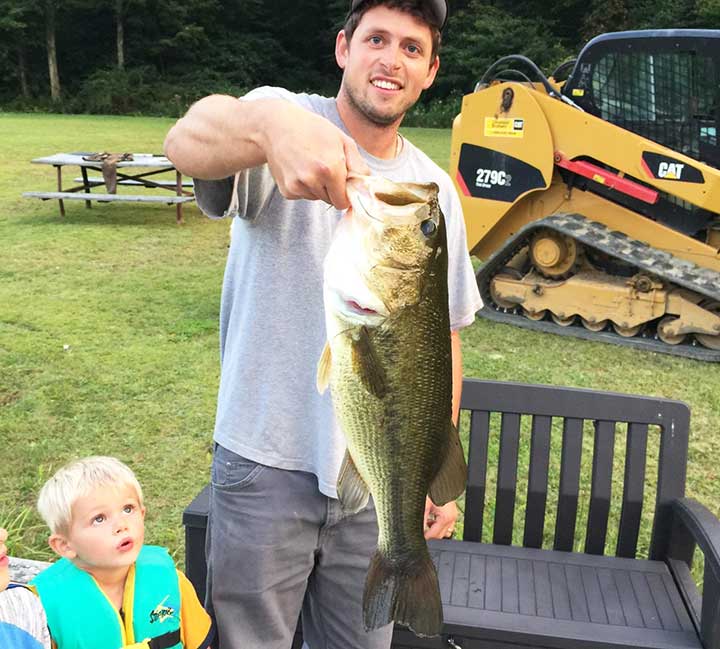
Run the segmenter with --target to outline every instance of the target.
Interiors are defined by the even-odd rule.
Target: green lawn
[[[0,523],[11,527],[11,552],[39,558],[50,558],[42,526],[32,507],[40,485],[59,465],[72,458],[93,453],[114,454],[133,466],[144,486],[148,510],[147,541],[169,546],[179,560],[183,557],[182,509],[207,480],[218,376],[217,318],[221,282],[228,241],[228,223],[205,220],[194,205],[185,208],[185,226],[176,227],[173,207],[97,203],[88,211],[82,202],[66,202],[67,217],[59,219],[57,203],[23,199],[20,192],[54,188],[54,169],[28,163],[33,158],[61,151],[128,151],[159,152],[171,120],[146,118],[24,115],[0,115],[0,299],[0,434],[4,456],[0,462]],[[536,333],[479,320],[462,334],[466,376],[586,387],[677,398],[689,403],[694,411],[687,490],[717,513],[720,508],[717,458],[720,454],[720,371],[716,365]],[[449,131],[408,129],[404,133],[446,167],[449,155]],[[618,446],[619,474],[623,455]],[[554,459],[555,482],[559,457]]]

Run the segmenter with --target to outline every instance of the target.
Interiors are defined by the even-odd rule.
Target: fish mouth
[[[331,297],[332,311],[342,320],[350,324],[361,325],[376,326],[380,324],[387,318],[389,314],[382,303],[369,305],[365,300],[355,298],[336,289],[330,292]]]
[[[345,304],[349,310],[353,311],[359,314],[368,315],[382,315],[374,309],[364,307],[357,302],[353,300],[349,299],[344,299]]]

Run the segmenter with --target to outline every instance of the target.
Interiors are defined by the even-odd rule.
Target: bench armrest
[[[684,594],[705,649],[720,649],[720,520],[703,505],[691,498],[680,498],[672,502],[673,523],[668,550],[668,562]],[[688,585],[690,578],[689,569],[696,545],[704,555],[704,571],[702,599],[698,597],[696,589],[690,589]]]

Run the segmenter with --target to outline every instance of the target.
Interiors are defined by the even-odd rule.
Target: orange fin
[[[329,384],[332,359],[330,344],[327,341],[326,343],[318,363],[316,382],[316,386],[319,393],[323,394],[326,390]]]
[[[341,468],[339,473],[337,487],[338,496],[343,512],[350,514],[356,513],[364,509],[368,502],[369,498],[369,491],[367,486],[359,472],[349,452],[350,451],[346,451]]]

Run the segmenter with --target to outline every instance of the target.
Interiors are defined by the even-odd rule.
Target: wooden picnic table
[[[65,215],[64,200],[84,200],[87,208],[91,208],[91,201],[108,202],[125,202],[164,203],[176,206],[176,221],[182,223],[182,204],[195,200],[191,181],[183,181],[182,175],[166,156],[144,153],[132,153],[134,159],[117,163],[117,171],[118,185],[146,189],[161,190],[172,194],[125,193],[121,194],[91,193],[91,189],[105,184],[102,177],[88,176],[88,170],[102,172],[102,161],[84,159],[95,154],[93,152],[75,152],[71,153],[58,153],[50,156],[33,159],[31,163],[51,165],[56,168],[57,178],[57,191],[30,191],[22,193],[24,197],[46,200],[58,199],[61,217]],[[74,179],[76,185],[63,189],[62,170],[64,166],[78,166],[82,176]],[[157,180],[150,177],[171,171],[175,171],[175,180]]]

